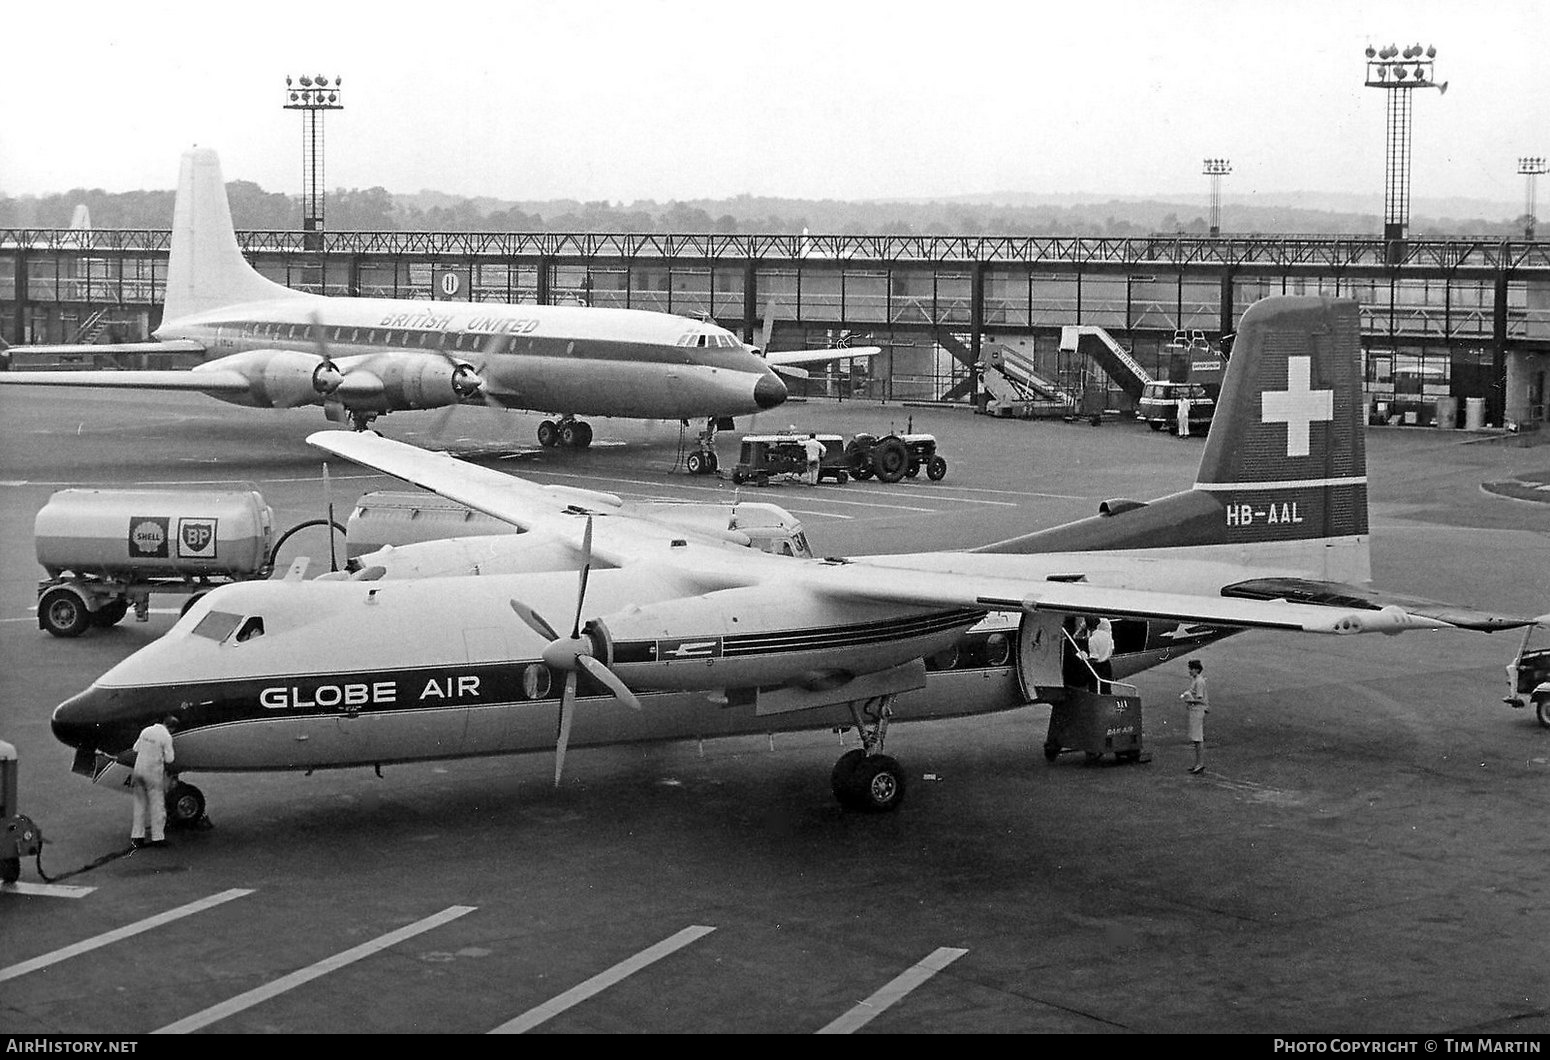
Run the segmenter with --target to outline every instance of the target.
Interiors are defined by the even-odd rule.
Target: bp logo
[[[168,547],[168,534],[169,520],[165,517],[135,517],[130,520],[128,538],[128,550],[131,558],[167,558],[169,554]]]
[[[217,520],[212,518],[180,518],[178,532],[178,558],[197,559],[209,559],[216,557],[217,535]]]

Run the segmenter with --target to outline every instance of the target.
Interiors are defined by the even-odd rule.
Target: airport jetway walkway
[[[1063,352],[1078,353],[1087,356],[1101,366],[1117,386],[1134,401],[1139,401],[1145,386],[1156,380],[1103,327],[1089,325],[1067,325],[1062,327],[1060,348]]]

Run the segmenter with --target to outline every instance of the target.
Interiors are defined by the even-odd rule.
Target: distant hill
[[[743,195],[727,199],[621,203],[570,200],[518,201],[456,196],[431,190],[405,194],[375,189],[336,189],[327,195],[326,227],[336,230],[673,232],[871,234],[1059,236],[1136,236],[1163,233],[1203,234],[1209,229],[1203,196],[1084,196],[1074,193],[1053,195],[1007,192],[924,200],[809,200]],[[1382,230],[1382,196],[1299,192],[1223,199],[1222,233],[1378,236]],[[0,197],[0,227],[65,228],[77,204],[86,204],[97,228],[170,228],[173,199],[172,191],[105,192],[99,189],[77,189],[49,196]],[[1522,238],[1521,206],[1481,199],[1416,199],[1412,211],[1411,235]],[[250,181],[228,183],[234,221],[240,229],[295,230],[301,227],[300,197],[266,191]]]

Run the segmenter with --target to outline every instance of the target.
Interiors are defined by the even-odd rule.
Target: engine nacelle
[[[390,357],[373,359],[369,364],[370,371],[382,380],[381,406],[372,411],[409,410],[435,408],[458,403],[476,393],[482,383],[470,365],[458,363],[433,355],[396,354]]]
[[[901,615],[896,606],[833,599],[786,586],[760,585],[636,606],[587,623],[595,654],[631,688],[643,690],[696,690],[787,686],[819,688],[945,650],[985,614],[981,609],[921,610]]]
[[[221,399],[263,408],[287,408],[321,404],[326,394],[337,381],[337,372],[316,354],[285,350],[251,350],[206,362],[203,368],[233,370],[244,376],[250,383],[249,393],[240,398],[223,395]]]

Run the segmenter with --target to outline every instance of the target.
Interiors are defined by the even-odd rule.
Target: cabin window
[[[265,631],[263,617],[254,615],[247,618],[242,624],[234,639],[240,643],[262,636]]]
[[[552,682],[550,671],[546,665],[539,663],[533,663],[526,666],[523,671],[522,677],[524,693],[528,699],[542,699],[547,697],[550,693]]]

